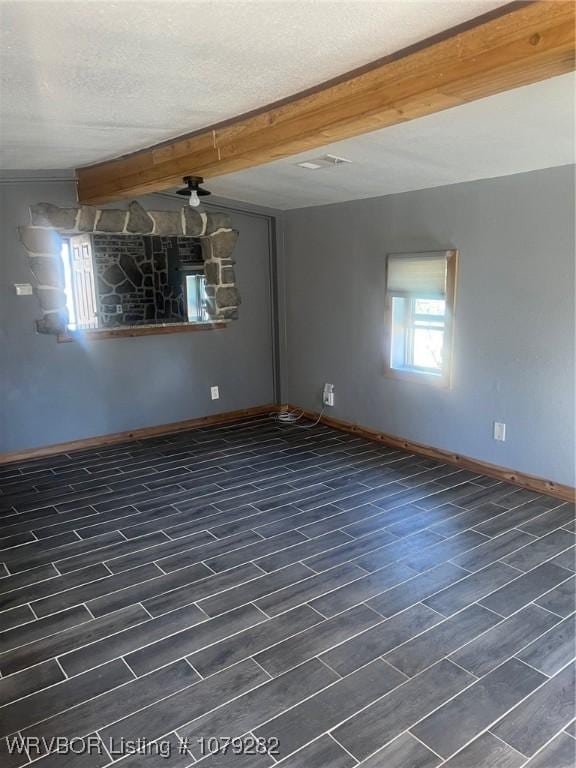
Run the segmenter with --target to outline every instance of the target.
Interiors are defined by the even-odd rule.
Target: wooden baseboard
[[[385,433],[345,421],[325,416],[319,419],[322,424],[400,449],[456,465],[456,466],[496,478],[535,492],[551,495],[566,501],[574,501],[576,496],[576,489],[573,487],[468,457]],[[320,414],[312,411],[303,410],[304,418],[316,421]],[[282,407],[291,410],[302,411],[298,406],[286,405]]]
[[[551,495],[566,501],[575,501],[576,489],[571,486],[562,484],[444,450],[341,420],[323,416],[319,419],[322,424],[409,452],[429,457],[502,480],[536,492]],[[302,411],[303,417],[314,421],[319,418],[319,413],[302,409],[296,406],[267,404],[260,406],[177,422],[104,435],[19,451],[0,453],[0,465],[20,461],[100,447],[213,425],[222,424],[245,418],[251,418],[285,409]]]
[[[265,405],[177,422],[104,435],[19,451],[0,453],[0,465],[18,461],[23,461],[47,456],[100,447],[171,433],[183,431],[206,426],[221,424],[241,419],[254,417],[279,410],[279,405]]]

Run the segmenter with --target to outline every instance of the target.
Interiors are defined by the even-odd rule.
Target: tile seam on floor
[[[518,707],[528,700],[533,695],[549,682],[552,678],[545,677],[547,678],[538,685],[523,697],[517,701],[510,707],[506,711],[501,714],[487,726],[483,728],[464,744],[445,758],[445,760],[449,760],[472,743],[476,739],[488,732],[492,733],[490,729],[496,725],[501,720],[506,717]],[[412,725],[409,730],[412,736],[411,729],[418,725],[437,710],[433,712],[429,713],[425,718],[421,718],[418,722]],[[489,673],[491,673],[502,666],[511,659],[508,659]],[[448,701],[450,701],[454,699],[463,692],[461,691]],[[472,684],[483,681],[483,677],[476,681]],[[514,748],[501,738],[499,739],[509,746]],[[573,662],[568,662],[563,669]],[[464,691],[467,690],[472,686],[468,686]],[[442,706],[449,702],[444,702]],[[541,672],[537,671],[539,674],[543,674]],[[425,745],[430,749],[432,748]],[[523,663],[520,659],[520,663]]]

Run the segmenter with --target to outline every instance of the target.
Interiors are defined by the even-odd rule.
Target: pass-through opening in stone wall
[[[226,321],[236,319],[241,301],[236,281],[233,252],[239,233],[232,229],[227,213],[198,211],[187,206],[177,211],[147,211],[136,201],[132,201],[126,210],[98,209],[88,206],[62,208],[44,202],[30,207],[31,225],[19,227],[21,241],[26,249],[31,269],[36,281],[34,288],[44,316],[36,322],[38,333],[61,334],[66,332],[68,325],[64,276],[61,257],[62,237],[81,234],[122,236],[147,235],[166,238],[191,237],[200,239],[202,260],[206,277],[207,310],[211,321]]]

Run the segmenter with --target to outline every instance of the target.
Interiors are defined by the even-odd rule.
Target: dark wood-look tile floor
[[[8,768],[33,764],[41,768],[98,768],[114,763],[118,768],[268,766],[287,768],[435,768],[552,768],[574,765],[574,505],[320,426],[305,429],[264,418],[0,467],[0,761]]]

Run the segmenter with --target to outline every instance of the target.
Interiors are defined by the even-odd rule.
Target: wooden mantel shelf
[[[93,329],[70,331],[57,337],[58,344],[76,341],[94,341],[114,338],[133,337],[180,333],[185,333],[214,330],[221,330],[227,327],[227,322],[215,322],[213,323],[201,323],[179,324],[135,326],[121,328],[99,329]]]

